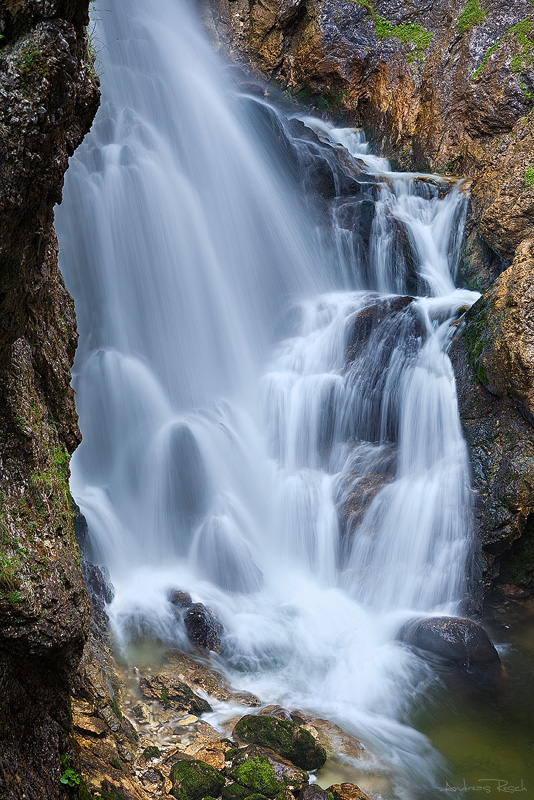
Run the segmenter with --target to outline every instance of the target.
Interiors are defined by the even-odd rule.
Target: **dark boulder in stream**
[[[459,666],[476,667],[499,663],[500,659],[496,649],[488,635],[480,625],[468,619],[444,616],[444,617],[417,618],[406,623],[399,632],[399,638],[408,645],[433,654],[451,663]]]
[[[184,622],[187,634],[191,642],[199,648],[220,652],[221,646],[221,640],[223,633],[223,626],[214,611],[208,608],[201,603],[193,603],[187,611],[184,618]]]

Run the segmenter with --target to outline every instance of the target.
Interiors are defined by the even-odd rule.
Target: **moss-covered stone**
[[[323,766],[326,760],[326,752],[322,745],[304,728],[291,721],[265,716],[247,715],[238,722],[234,729],[234,736],[243,741],[253,743],[273,750],[299,767],[306,770],[314,770]]]
[[[270,749],[253,744],[239,749],[232,759],[232,766],[227,769],[227,776],[234,781],[252,792],[282,799],[298,791],[309,782],[309,775],[303,770]]]
[[[266,795],[258,794],[251,789],[236,783],[231,783],[222,788],[222,800],[250,800],[251,798],[254,800],[259,800],[259,798],[266,798]]]
[[[283,784],[277,779],[273,768],[267,759],[260,756],[259,755],[236,766],[232,771],[232,776],[238,784],[251,790],[255,793],[268,797],[273,798],[277,796],[283,788]]]
[[[162,755],[160,750],[157,746],[153,745],[145,748],[142,754],[142,758],[146,761],[154,758],[158,758]]]
[[[170,794],[178,800],[201,800],[209,796],[218,797],[225,783],[224,777],[212,767],[204,762],[196,760],[181,760],[174,764],[171,770],[170,776],[173,786]]]

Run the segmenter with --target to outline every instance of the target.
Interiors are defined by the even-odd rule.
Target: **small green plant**
[[[468,0],[464,10],[456,22],[456,29],[460,35],[464,34],[476,25],[481,23],[487,15],[487,11],[480,6],[479,0]]]
[[[534,164],[530,164],[526,169],[524,175],[524,183],[526,187],[530,188],[534,188]]]
[[[18,588],[19,582],[19,575],[21,567],[21,561],[16,557],[10,557],[0,553],[0,592],[9,593],[15,592]]]
[[[61,783],[70,787],[74,787],[79,785],[81,778],[79,774],[72,769],[73,768],[67,767],[60,778]]]
[[[161,690],[160,698],[162,703],[165,708],[169,708],[171,704],[170,701],[170,696],[169,691],[166,687]]]
[[[112,700],[112,702],[111,706],[113,711],[117,717],[117,718],[121,719],[122,717],[122,713],[119,707],[118,701],[116,696],[114,696]]]
[[[46,59],[41,51],[35,47],[27,46],[21,51],[21,72],[27,77],[34,75],[44,76],[48,74],[48,66]]]

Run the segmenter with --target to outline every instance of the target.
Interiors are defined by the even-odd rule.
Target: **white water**
[[[103,102],[92,131],[72,161],[57,218],[65,280],[76,301],[80,338],[73,378],[84,441],[72,460],[72,492],[89,522],[94,560],[108,566],[117,595],[110,612],[120,642],[148,632],[170,645],[188,647],[168,600],[170,589],[183,588],[218,612],[226,631],[220,664],[239,688],[248,687],[264,700],[318,712],[356,733],[403,775],[430,782],[435,758],[425,738],[403,723],[432,672],[394,638],[401,623],[415,613],[454,613],[462,596],[470,529],[469,469],[459,422],[453,374],[446,350],[459,308],[477,299],[473,293],[453,289],[463,222],[464,197],[455,187],[445,196],[405,175],[392,173],[387,161],[368,154],[361,133],[301,117],[329,145],[321,148],[294,129],[284,138],[288,122],[261,99],[241,95],[225,82],[224,68],[211,52],[185,0],[130,1],[126,8],[114,0],[98,13]],[[336,162],[332,148],[343,146],[365,166],[367,186],[350,196],[335,172],[336,197],[327,203],[306,198],[311,162]],[[365,238],[358,234],[358,225],[372,202],[375,210]],[[397,296],[415,292],[429,294],[411,303]]]

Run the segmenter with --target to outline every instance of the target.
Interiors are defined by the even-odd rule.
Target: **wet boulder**
[[[315,770],[323,766],[326,760],[326,752],[323,746],[303,727],[292,721],[270,716],[245,715],[236,725],[233,732],[234,737],[240,741],[252,743],[268,748],[299,767],[306,770]]]
[[[232,765],[227,770],[228,777],[238,785],[250,791],[270,798],[281,797],[291,792],[298,792],[304,785],[308,783],[309,777],[306,772],[270,749],[254,745],[249,745],[234,752],[232,759]]]
[[[236,783],[230,783],[223,788],[222,793],[222,800],[267,800],[266,796],[240,785]]]
[[[194,603],[188,609],[184,617],[184,623],[187,634],[191,642],[199,648],[220,653],[221,647],[221,640],[223,633],[223,626],[214,611],[200,603]]]
[[[206,796],[218,797],[225,783],[224,777],[214,768],[202,761],[195,759],[190,760],[181,760],[175,763],[171,769],[170,776],[172,787],[170,794],[178,800],[203,800]]]
[[[166,708],[171,708],[177,711],[198,715],[213,710],[208,702],[194,693],[188,685],[168,675],[161,674],[156,676],[149,675],[140,682],[141,693],[149,700],[158,700]]]
[[[327,791],[323,789],[317,784],[310,784],[303,787],[298,797],[298,800],[329,800]]]
[[[329,797],[333,796],[333,800],[373,800],[369,796],[360,789],[357,785],[349,783],[344,783],[340,784],[336,784],[331,786],[326,790]]]
[[[399,638],[408,645],[433,654],[455,665],[472,667],[485,666],[496,663],[500,661],[497,651],[488,635],[480,625],[468,619],[449,617],[430,617],[411,620],[402,627],[399,633]]]
[[[189,608],[193,605],[193,601],[190,594],[182,590],[175,590],[171,592],[169,597],[169,601],[174,607],[179,612]]]
[[[362,355],[374,330],[395,315],[402,314],[407,311],[412,315],[413,298],[408,296],[399,296],[392,298],[377,298],[376,302],[370,304],[357,313],[347,333],[346,356],[347,365],[352,363]],[[424,336],[424,330],[421,322],[414,313],[409,320],[414,324],[412,333],[416,336]],[[392,347],[398,336],[395,328],[395,333],[392,337]]]

